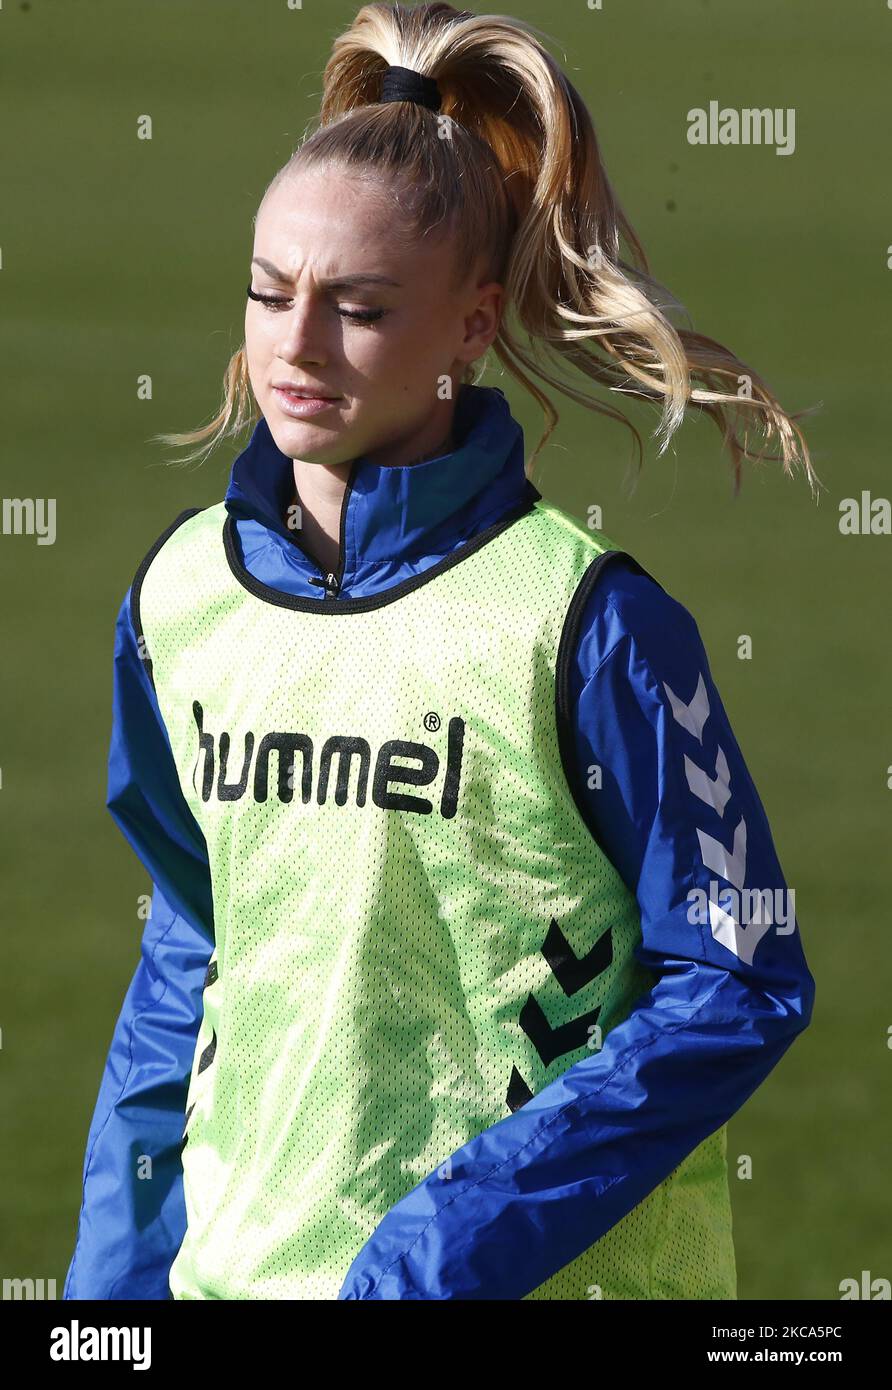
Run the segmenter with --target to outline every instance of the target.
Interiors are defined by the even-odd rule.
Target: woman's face
[[[480,283],[474,266],[458,294],[449,287],[453,253],[450,241],[440,238],[411,243],[403,231],[400,210],[377,189],[336,169],[303,171],[279,184],[266,198],[257,216],[250,287],[270,302],[247,301],[245,339],[251,388],[278,447],[287,457],[332,465],[377,452],[384,463],[411,452],[414,439],[435,445],[448,433],[455,396],[466,364],[481,356],[497,333],[503,287]],[[330,399],[297,407],[282,388],[290,386]],[[443,377],[452,378],[451,400],[443,389]]]

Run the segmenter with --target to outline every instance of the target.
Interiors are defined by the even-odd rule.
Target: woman
[[[724,1126],[808,1023],[815,993],[764,812],[722,707],[694,621],[634,559],[545,500],[526,475],[522,433],[500,391],[475,384],[473,368],[489,347],[556,420],[530,373],[594,409],[609,409],[549,371],[547,350],[601,384],[637,391],[661,406],[663,446],[693,401],[720,425],[736,474],[750,451],[735,422],[753,422],[815,483],[800,431],[756,376],[720,345],[669,325],[649,277],[620,260],[620,239],[641,252],[611,193],[585,104],[531,30],[517,22],[431,6],[367,5],[336,44],[325,75],[322,123],[269,185],[256,220],[244,348],[231,361],[220,416],[177,442],[210,441],[257,419],[223,502],[180,515],[142,562],[119,614],[108,807],[155,881],[142,958],[118,1022],[89,1137],[79,1231],[65,1298],[736,1298]],[[750,889],[769,906],[749,915],[742,906]]]

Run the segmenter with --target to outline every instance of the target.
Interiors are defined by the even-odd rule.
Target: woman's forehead
[[[381,195],[381,188],[371,191],[364,185],[351,186],[347,197],[343,186],[319,177],[310,184],[307,177],[282,183],[270,194],[256,221],[253,255],[273,264],[291,278],[308,265],[321,279],[368,270],[403,284],[408,279],[427,274],[448,262],[450,239],[447,233],[421,237],[415,233],[404,209]]]
[[[270,187],[262,200],[257,219],[276,217],[295,209],[304,210],[319,207],[344,219],[359,212],[363,215],[386,219],[394,212],[394,200],[398,195],[398,182],[378,172],[366,173],[328,162],[324,165],[296,166],[288,169]]]

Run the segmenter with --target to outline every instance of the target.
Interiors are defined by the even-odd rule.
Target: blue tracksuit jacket
[[[433,1173],[391,1209],[355,1260],[341,1290],[341,1298],[519,1298],[556,1272],[584,1243],[591,1244],[632,1209],[704,1138],[730,1118],[761,1083],[811,1017],[815,986],[804,957],[795,914],[767,929],[735,926],[732,906],[704,925],[691,924],[689,893],[699,888],[786,890],[767,819],[716,690],[696,624],[688,611],[635,565],[619,557],[607,564],[587,603],[571,670],[578,780],[587,788],[599,766],[603,785],[586,793],[589,827],[639,900],[643,941],[636,954],[660,978],[653,989],[593,1053],[452,1156],[452,1180],[445,1186]],[[213,934],[212,900],[205,841],[181,794],[167,736],[133,633],[128,590],[117,618],[107,807],[153,880],[152,912],[144,930],[139,961],[116,1025],[88,1135],[77,1237],[63,1298],[169,1299],[168,1274],[186,1222],[180,1152],[186,1097]],[[454,452],[422,464],[384,469],[362,458],[355,461],[342,514],[340,571],[334,582],[343,597],[371,595],[423,570],[493,522],[532,486],[525,477],[523,434],[498,388],[465,386],[457,403]],[[281,518],[292,493],[293,471],[262,418],[232,468],[227,495],[247,569],[265,583],[300,596],[321,596],[326,580]],[[568,1131],[549,1125],[550,1142],[532,1142],[551,1114],[573,1101],[581,1121]],[[443,1268],[443,1252],[461,1246],[460,1268]],[[139,1178],[138,1158],[153,1156],[152,1180]]]

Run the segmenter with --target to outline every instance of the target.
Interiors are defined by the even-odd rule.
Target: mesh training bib
[[[568,682],[574,635],[585,598],[615,547],[539,496],[421,574],[371,598],[300,599],[267,587],[244,569],[232,520],[223,503],[181,516],[148,554],[132,586],[135,631],[142,636],[183,792],[208,844],[215,936],[188,1095],[182,1160],[188,1230],[169,1274],[175,1299],[336,1299],[349,1266],[388,1209],[464,1143],[509,1114],[597,1046],[656,980],[632,956],[641,936],[637,902],[586,826],[574,777]],[[527,1296],[532,1299],[737,1298],[723,1126],[600,1240]]]

